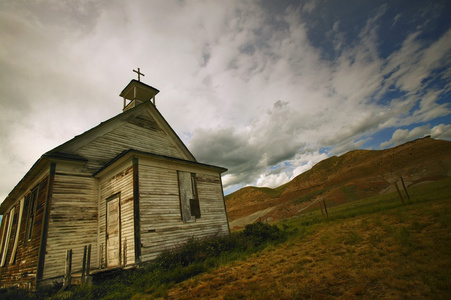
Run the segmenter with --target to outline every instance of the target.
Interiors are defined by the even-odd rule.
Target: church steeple
[[[137,70],[132,70],[138,74],[138,80],[132,79],[128,85],[124,88],[120,95],[124,100],[123,111],[127,110],[134,107],[143,102],[153,100],[153,104],[155,105],[155,97],[159,92],[159,90],[154,88],[153,87],[143,83],[140,80],[140,76],[146,76],[140,72],[140,68]],[[126,100],[130,100],[129,104]]]

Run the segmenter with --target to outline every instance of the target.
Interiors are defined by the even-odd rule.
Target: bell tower
[[[153,87],[143,83],[140,81],[140,77],[145,75],[140,72],[140,68],[137,70],[132,70],[138,74],[138,80],[132,79],[128,85],[124,88],[120,94],[120,97],[123,97],[124,101],[123,107],[123,111],[130,109],[146,101],[150,101],[152,99],[153,104],[155,105],[155,97],[159,92],[159,90]]]

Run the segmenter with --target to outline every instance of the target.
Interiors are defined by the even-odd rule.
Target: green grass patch
[[[166,296],[168,289],[178,283],[222,265],[238,259],[242,259],[269,246],[273,246],[285,241],[290,232],[286,230],[279,229],[276,225],[270,225],[262,223],[254,223],[246,226],[242,231],[233,233],[226,237],[215,237],[207,239],[189,239],[185,244],[160,254],[156,260],[141,268],[133,270],[125,270],[114,278],[90,285],[73,286],[69,291],[58,294],[51,294],[40,291],[33,293],[23,290],[14,288],[0,289],[0,298],[5,299],[129,299],[135,294],[139,294],[157,298]]]
[[[282,222],[292,227],[299,227],[341,219],[345,219],[372,213],[394,209],[407,205],[411,205],[417,203],[445,200],[450,197],[451,177],[446,179],[426,184],[422,184],[408,189],[411,200],[403,204],[396,192],[392,193],[379,195],[363,199],[352,201],[341,205],[328,207],[328,218],[322,216],[319,206],[312,207],[314,211],[310,210],[308,213]],[[439,218],[440,222],[451,227],[451,220],[443,213],[441,218]],[[314,196],[321,195],[324,190],[313,191],[305,196],[309,199]],[[298,201],[303,201],[300,197]]]

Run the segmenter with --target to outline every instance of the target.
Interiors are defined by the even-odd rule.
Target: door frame
[[[121,216],[121,193],[119,192],[117,193],[112,195],[107,198],[105,203],[106,207],[105,220],[105,254],[105,265],[107,268],[110,267],[108,263],[108,206],[109,202],[110,202],[117,199],[118,201],[118,236],[119,240],[118,247],[119,247],[118,252],[118,265],[116,266],[121,266],[122,262],[121,260],[122,256],[121,249],[122,251],[122,240],[121,242],[122,237],[121,230],[122,230],[121,221],[122,221]],[[110,266],[113,267],[115,266]]]

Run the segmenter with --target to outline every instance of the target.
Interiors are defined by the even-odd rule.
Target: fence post
[[[87,250],[87,246],[85,244],[84,248],[82,264],[82,275],[81,279],[82,283],[85,283],[86,267]]]
[[[404,200],[398,186],[396,182],[394,184],[396,188],[396,189],[401,201],[402,201],[403,204],[405,204]]]
[[[402,176],[400,177],[401,179],[401,181],[405,192],[407,196],[408,201],[410,202],[410,197],[406,187]]]
[[[87,257],[86,261],[85,276],[86,276],[85,281],[86,283],[86,278],[88,278],[90,273],[90,268],[91,252],[91,244],[89,244],[87,250]]]
[[[123,258],[123,265],[126,266],[127,262],[127,240],[125,237],[124,242]]]
[[[99,252],[100,260],[99,258],[100,263],[100,267],[101,269],[105,268],[104,253],[104,244],[102,244],[104,243],[100,244],[100,248]]]
[[[66,251],[66,255],[65,274],[63,287],[70,286],[71,282],[71,278],[72,260],[72,249]]]
[[[324,216],[323,207],[321,202],[318,200],[318,203],[320,207],[323,218]]]
[[[323,197],[323,202],[326,215],[327,219],[328,217],[328,213],[326,203],[324,198]]]

